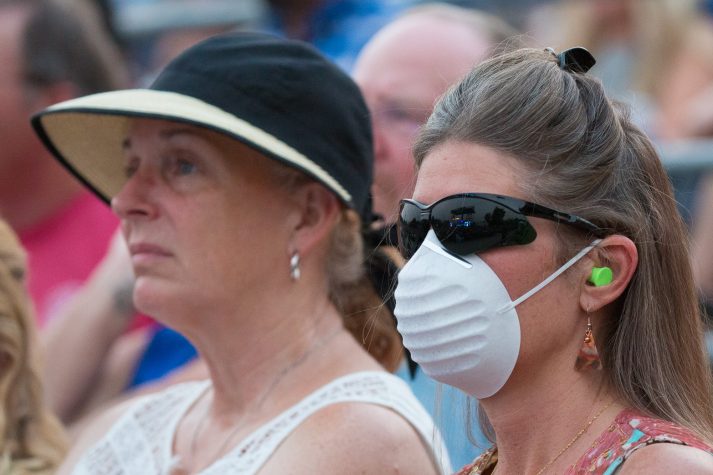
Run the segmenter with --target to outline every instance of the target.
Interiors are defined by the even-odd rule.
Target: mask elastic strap
[[[597,239],[588,246],[583,249],[577,254],[552,274],[539,284],[523,295],[514,301],[509,303],[499,310],[499,313],[512,309],[530,297],[550,283],[577,262],[597,245],[601,242],[601,239]]]

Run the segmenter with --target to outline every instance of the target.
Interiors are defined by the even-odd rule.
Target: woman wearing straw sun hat
[[[374,303],[374,289],[365,271],[361,230],[370,222],[371,144],[368,113],[359,92],[350,79],[308,46],[259,34],[239,33],[212,38],[192,48],[168,65],[150,88],[94,95],[53,106],[32,119],[36,130],[50,150],[74,174],[111,205],[120,218],[136,276],[134,299],[136,307],[189,337],[209,367],[210,381],[179,385],[110,410],[87,429],[61,473],[93,473],[100,467],[113,473],[396,473],[431,474],[450,470],[433,424],[402,382],[378,365],[394,366],[402,351],[392,323],[358,310]]]

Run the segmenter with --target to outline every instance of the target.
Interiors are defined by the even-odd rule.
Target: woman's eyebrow
[[[203,139],[205,138],[201,132],[185,127],[175,127],[159,131],[159,136],[163,139],[169,140],[177,136],[186,135],[192,136]],[[127,137],[122,143],[122,149],[127,150],[131,148],[132,144],[131,139]]]
[[[172,127],[160,131],[159,134],[160,137],[166,139],[170,139],[176,136],[183,135],[188,135],[203,138],[203,134],[199,131],[190,128],[184,127]]]

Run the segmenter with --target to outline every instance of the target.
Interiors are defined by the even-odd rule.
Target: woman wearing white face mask
[[[419,170],[413,200],[403,200],[399,219],[400,249],[409,261],[399,274],[395,311],[404,343],[424,371],[436,379],[459,388],[480,401],[481,421],[496,444],[460,474],[626,473],[713,473],[713,387],[702,340],[702,326],[688,260],[687,238],[664,171],[648,138],[629,121],[626,111],[606,98],[600,83],[584,74],[595,62],[586,50],[575,48],[558,54],[550,50],[520,50],[484,62],[441,99],[415,145],[415,157]]]

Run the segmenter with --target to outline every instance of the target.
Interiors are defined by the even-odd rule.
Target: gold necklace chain
[[[540,475],[558,459],[562,455],[575,443],[604,412],[612,405],[614,401],[612,400],[607,404],[588,421],[573,438],[569,441],[567,445],[548,462],[541,468],[536,472],[536,475]]]

